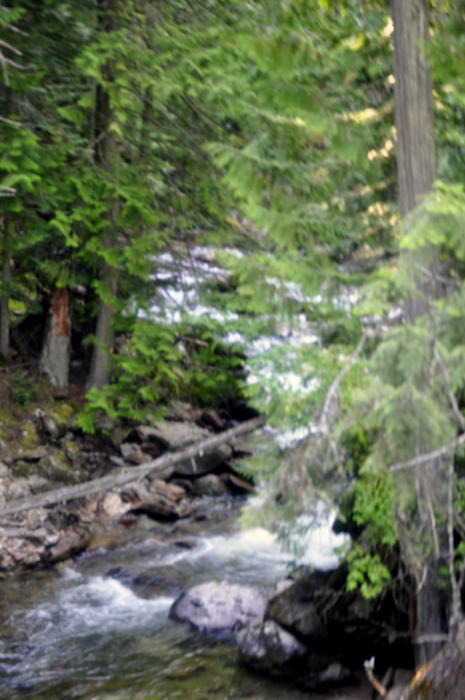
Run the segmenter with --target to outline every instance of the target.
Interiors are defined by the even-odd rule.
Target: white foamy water
[[[155,626],[160,619],[166,619],[169,608],[173,601],[171,597],[162,597],[146,600],[138,596],[130,589],[115,579],[97,576],[61,590],[57,598],[41,605],[27,613],[25,620],[30,632],[29,640],[34,641],[37,635],[42,644],[47,637],[56,642],[71,635],[74,639],[96,633],[100,635],[127,630]]]

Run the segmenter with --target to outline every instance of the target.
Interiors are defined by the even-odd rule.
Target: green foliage
[[[351,591],[360,588],[362,595],[366,598],[371,598],[376,596],[382,591],[384,583],[391,580],[390,572],[382,562],[378,554],[372,555],[365,554],[362,548],[358,546],[353,546],[347,557],[350,567],[347,579],[347,590]]]
[[[37,385],[34,379],[24,370],[15,370],[11,375],[8,383],[9,393],[9,397],[12,402],[21,406],[27,409],[30,404],[37,396]]]
[[[198,405],[205,406],[218,405],[221,401],[237,397],[241,393],[243,360],[218,341],[214,333],[204,328],[193,328],[185,324],[170,327],[149,321],[136,321],[131,333],[121,337],[119,341],[119,351],[112,356],[112,382],[100,391],[93,389],[88,393],[85,410],[77,417],[77,423],[84,431],[94,433],[97,416],[102,412],[110,416],[138,422],[155,422],[164,415],[166,404],[173,398],[187,399]]]

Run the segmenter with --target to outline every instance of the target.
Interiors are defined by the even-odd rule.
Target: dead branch
[[[26,37],[29,37],[29,34],[23,31],[11,24],[0,18],[0,24],[6,27],[12,31]],[[9,8],[7,8],[0,6],[0,10],[3,11],[7,12]]]
[[[357,360],[363,348],[368,337],[368,333],[365,329],[362,334],[361,338],[352,355],[337,376],[331,385],[326,395],[320,419],[320,425],[326,433],[329,429],[328,422],[329,413],[331,409],[331,405],[335,398],[341,382],[351,368]]]
[[[373,670],[374,666],[374,656],[369,660],[364,662],[364,668],[368,679],[380,696],[387,697],[387,691],[381,683],[375,678]]]
[[[0,48],[0,61],[2,68],[3,75],[5,84],[7,87],[10,85],[7,67],[7,62]]]
[[[454,440],[438,449],[403,462],[397,463],[388,467],[388,471],[394,472],[425,464],[442,457],[450,452],[454,451],[457,447],[465,443],[465,434],[463,434],[455,440]]]
[[[450,403],[456,419],[461,428],[465,431],[465,419],[459,408],[455,395],[452,389],[450,377],[449,373],[440,353],[436,342],[434,338],[434,353],[435,359],[439,366],[443,375],[447,390]]]
[[[24,125],[20,122],[11,120],[0,116],[0,122],[8,124],[14,126],[22,126]]]
[[[0,508],[0,517],[24,511],[53,505],[75,499],[107,491],[113,488],[122,486],[135,480],[140,479],[155,471],[164,471],[184,460],[194,458],[198,455],[202,456],[208,450],[236,437],[253,431],[266,423],[267,416],[259,416],[236,427],[195,444],[179,452],[167,454],[141,466],[122,470],[114,474],[70,487],[66,487],[10,502]]]
[[[20,50],[8,43],[2,40],[0,40],[0,46],[2,46],[10,50],[14,53],[19,56],[23,56],[23,54]]]
[[[6,57],[2,54],[2,63],[3,61],[7,64],[13,67],[22,71],[27,71],[28,69],[27,67],[20,64]]]
[[[331,450],[339,467],[341,467],[341,463],[337,447],[331,436],[329,417],[342,381],[351,368],[356,362],[363,348],[368,337],[368,333],[365,329],[353,353],[331,385],[326,395],[321,414],[320,421],[320,429],[323,435],[328,439]]]
[[[0,197],[15,196],[17,191],[13,188],[2,185],[0,185]]]

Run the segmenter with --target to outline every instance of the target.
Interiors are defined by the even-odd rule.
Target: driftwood
[[[240,435],[250,432],[266,424],[266,416],[259,416],[236,427],[195,444],[179,452],[166,454],[141,466],[122,470],[114,474],[70,487],[66,487],[29,497],[9,502],[0,508],[0,517],[36,508],[48,506],[78,498],[85,497],[106,491],[126,484],[144,477],[153,472],[160,472],[187,459],[194,458],[206,451]]]

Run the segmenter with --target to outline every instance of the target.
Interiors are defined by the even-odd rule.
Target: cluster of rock
[[[314,691],[321,691],[358,682],[364,661],[374,655],[379,661],[377,669],[383,671],[396,666],[410,666],[412,662],[411,650],[403,639],[395,640],[390,624],[399,624],[387,610],[392,601],[367,601],[356,592],[346,592],[341,582],[346,573],[341,567],[332,572],[312,571],[303,572],[295,579],[288,579],[278,584],[270,600],[265,601],[259,592],[249,586],[213,581],[199,585],[182,594],[172,606],[171,617],[188,622],[201,631],[233,635],[237,643],[242,661],[250,668],[262,674],[293,678],[302,689]],[[396,672],[400,682],[390,692],[389,698],[397,698],[405,682],[405,672]],[[394,685],[395,675],[391,670],[390,679]],[[404,618],[402,625],[409,624]]]
[[[229,462],[239,450],[237,445],[225,443],[199,456],[136,480],[120,488],[48,508],[32,508],[8,518],[0,518],[0,571],[55,563],[66,559],[96,544],[101,533],[112,530],[115,542],[121,541],[122,531],[136,528],[142,514],[158,521],[171,521],[195,516],[200,497],[245,493],[254,487],[235,473]],[[218,431],[226,427],[213,411],[201,412],[203,426],[179,420],[162,421],[154,426],[136,425],[118,445],[107,440],[104,452],[89,448],[89,439],[83,437],[73,425],[73,408],[63,403],[58,411],[37,409],[31,422],[22,426],[22,437],[15,449],[0,441],[0,505],[46,492],[87,481],[95,475],[112,474],[149,462],[169,450],[178,450],[211,437],[211,429]]]

